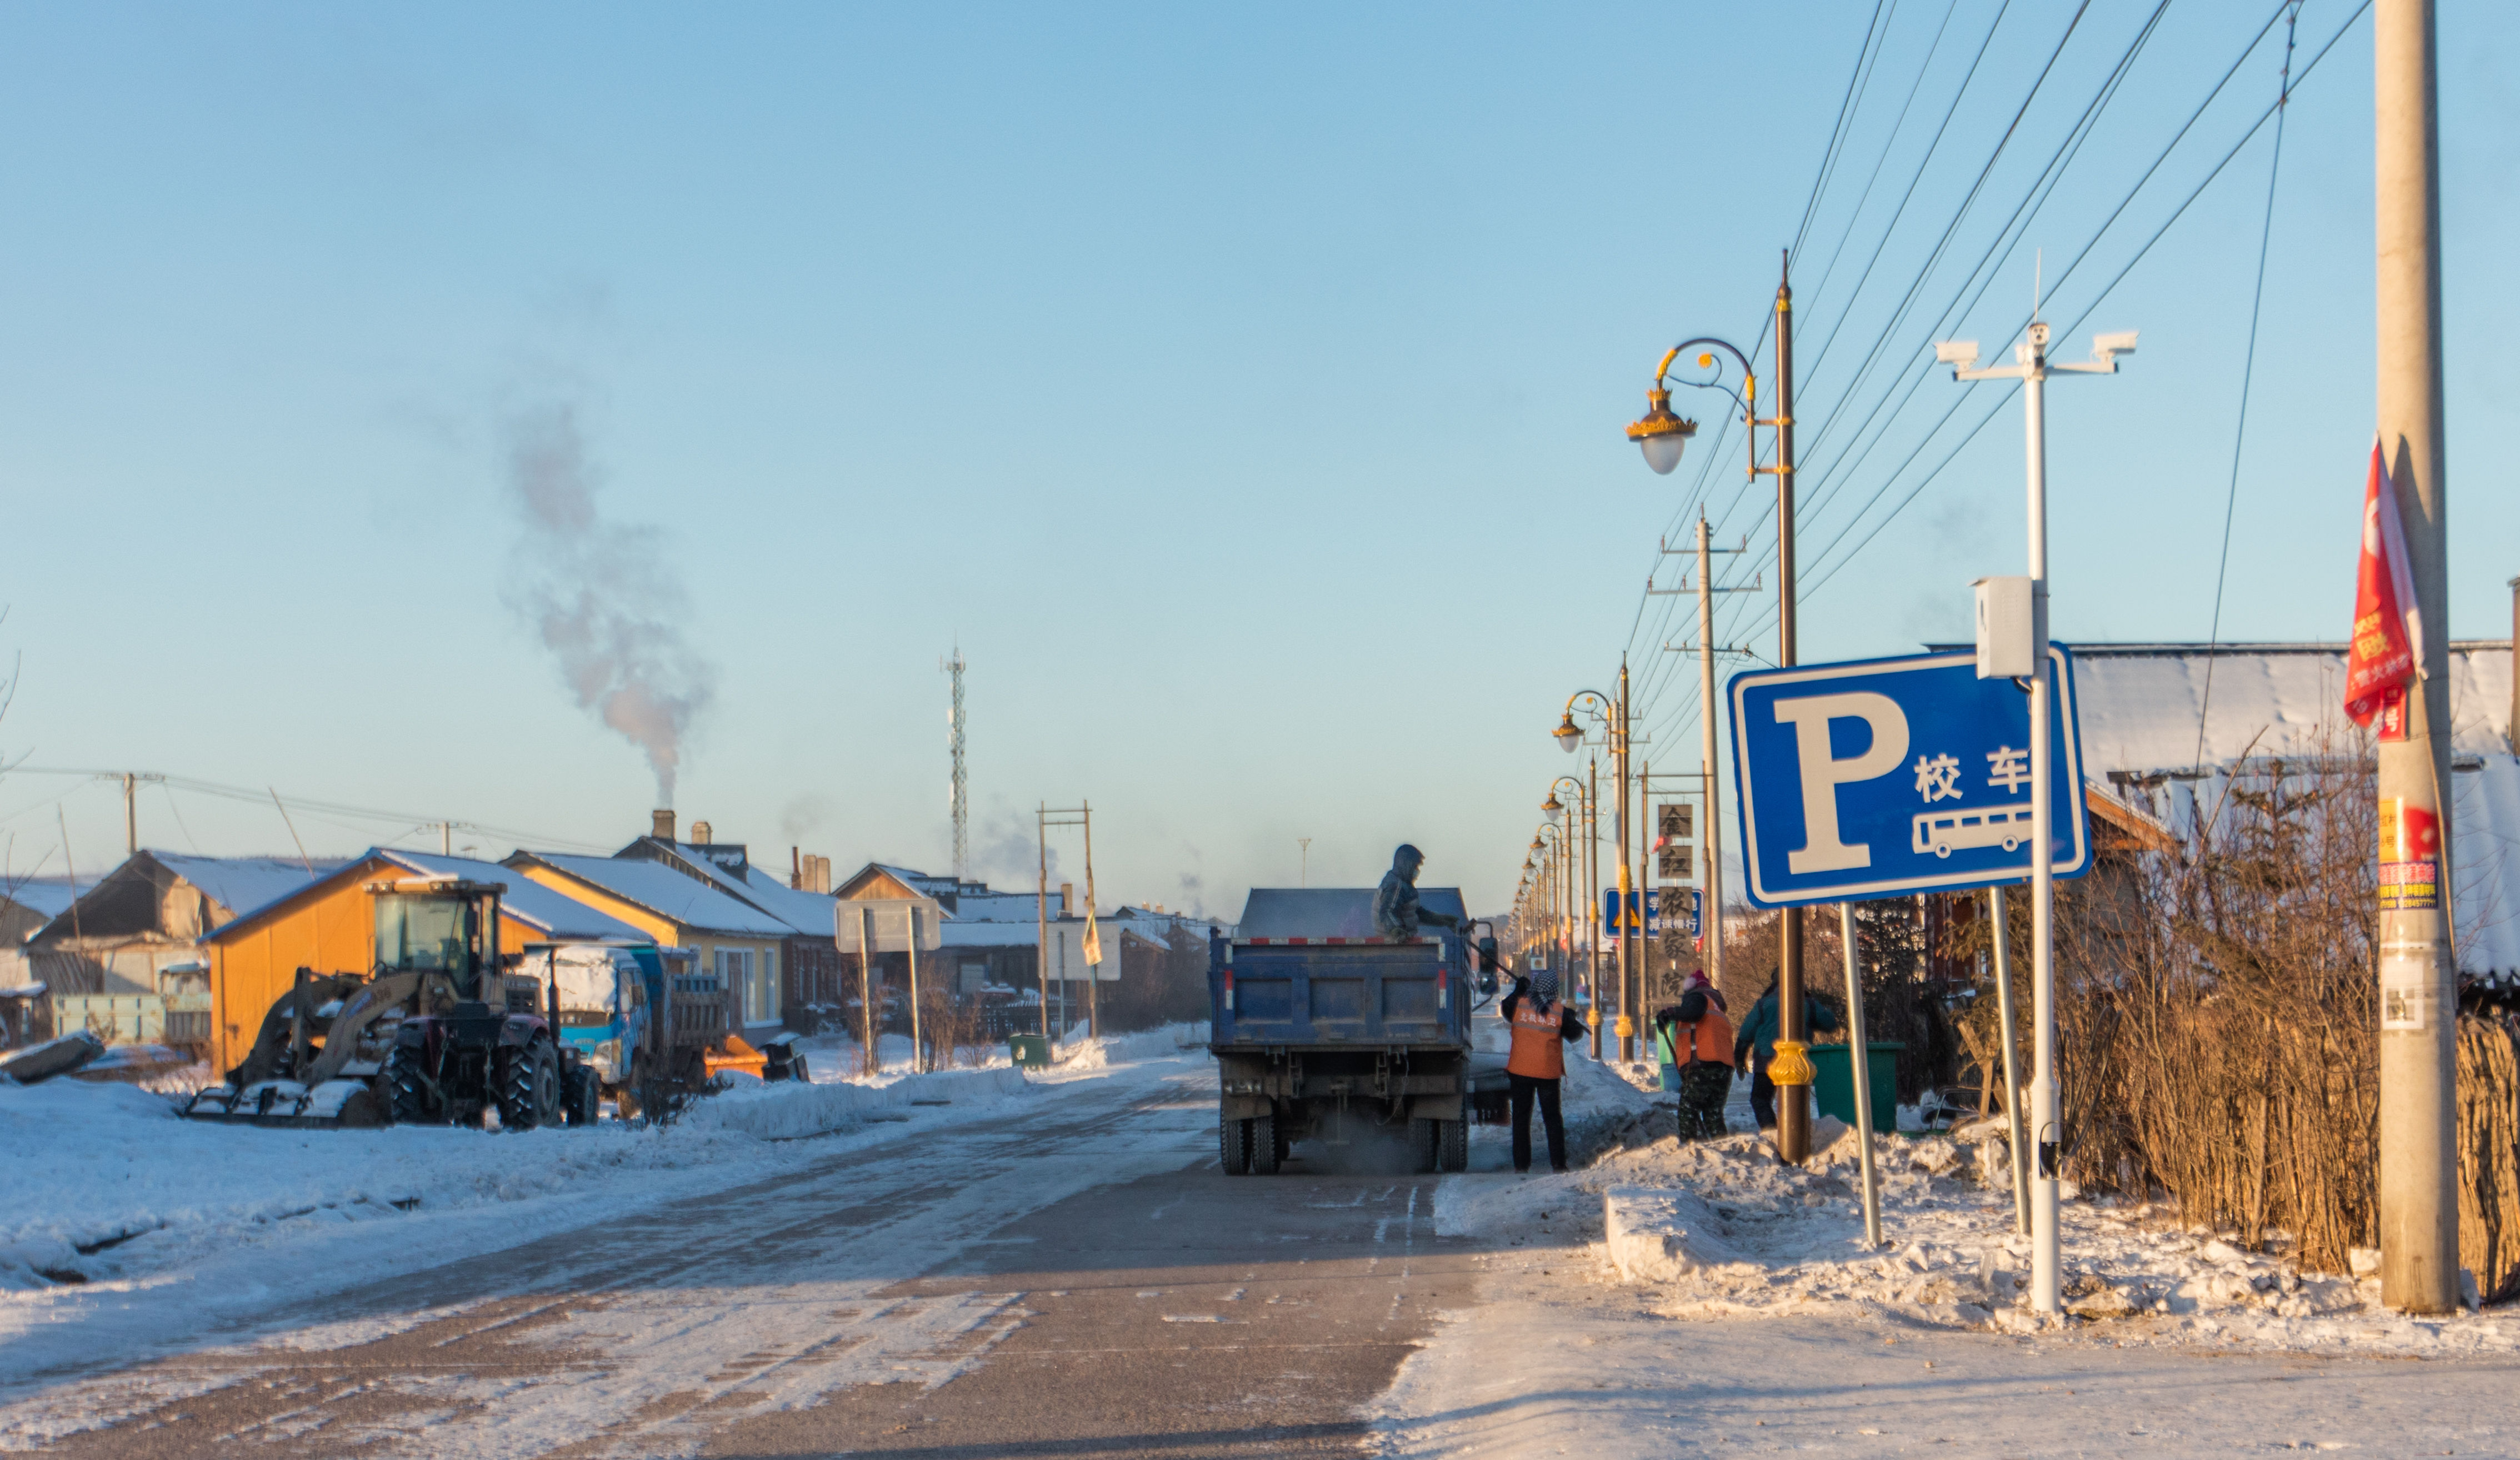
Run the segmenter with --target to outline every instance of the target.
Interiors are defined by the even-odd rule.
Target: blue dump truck
[[[1418,1171],[1466,1169],[1468,1119],[1503,1095],[1502,1061],[1472,1055],[1471,1017],[1496,991],[1495,942],[1430,927],[1414,942],[1377,936],[1371,918],[1375,890],[1254,889],[1233,938],[1210,936],[1211,1047],[1220,1071],[1220,1155],[1227,1174],[1275,1173],[1298,1141],[1397,1144]],[[1420,888],[1422,908],[1460,918],[1464,908],[1457,889]]]

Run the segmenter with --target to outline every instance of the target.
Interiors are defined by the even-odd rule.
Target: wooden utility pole
[[[2379,0],[2374,6],[2377,433],[2395,491],[2422,626],[2418,692],[2407,696],[2407,738],[2377,745],[2381,860],[2409,868],[2430,860],[2429,892],[2407,889],[2379,911],[2379,1226],[2383,1304],[2413,1313],[2448,1313],[2459,1298],[2455,1146],[2454,974],[2448,893],[2452,884],[2448,638],[2445,451],[2435,22],[2430,0]]]

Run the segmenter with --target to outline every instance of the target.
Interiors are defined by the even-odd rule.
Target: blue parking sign
[[[1972,652],[1746,671],[1729,681],[1747,898],[1760,908],[1868,899],[2020,882],[2029,875],[2032,852],[2027,694],[2009,679],[1978,679]],[[2071,656],[2051,644],[2050,764],[2054,876],[2068,879],[2089,870],[2090,852]]]

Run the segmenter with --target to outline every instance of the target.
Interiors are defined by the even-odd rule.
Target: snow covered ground
[[[1004,1067],[855,1082],[765,1085],[745,1079],[660,1130],[606,1122],[590,1129],[504,1133],[425,1127],[297,1131],[182,1121],[167,1097],[131,1085],[59,1079],[24,1088],[0,1082],[0,1392],[65,1365],[90,1368],[181,1348],[213,1330],[234,1329],[311,1298],[444,1261],[450,1253],[488,1253],[684,1197],[756,1180],[832,1152],[1016,1110],[1073,1079],[1131,1076],[1136,1040],[1177,1055],[1180,1031],[1167,1029],[1099,1050],[1096,1068],[1029,1077]]]
[[[1757,1135],[1682,1145],[1657,1117],[1625,1127],[1631,1143],[1565,1176],[1474,1172],[1443,1181],[1433,1210],[1439,1234],[1491,1241],[1477,1305],[1453,1313],[1372,1411],[1385,1455],[1527,1457],[1578,1453],[1605,1460],[1742,1447],[1955,1455],[2192,1453],[2234,1446],[2444,1452],[2520,1453],[2520,1433],[2506,1419],[2520,1315],[2512,1306],[2421,1320],[2378,1308],[2376,1283],[2312,1274],[2176,1224],[2166,1210],[2079,1200],[2065,1204],[2069,1322],[2042,1328],[2023,1304],[2029,1243],[2017,1235],[2000,1129],[1879,1142],[1885,1246],[1864,1247],[1855,1143],[1850,1132],[1800,1169],[1780,1163]],[[1750,1127],[1737,1086],[1732,1125]]]

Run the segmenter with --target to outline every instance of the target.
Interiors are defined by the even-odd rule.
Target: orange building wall
[[[240,931],[218,935],[207,942],[213,998],[213,1069],[222,1072],[241,1063],[251,1048],[269,1007],[294,984],[294,970],[303,965],[316,974],[368,974],[372,968],[374,924],[368,883],[412,877],[410,869],[382,858],[372,858],[324,879],[293,901]],[[527,939],[542,936],[518,920],[500,918],[500,952],[520,954]]]

